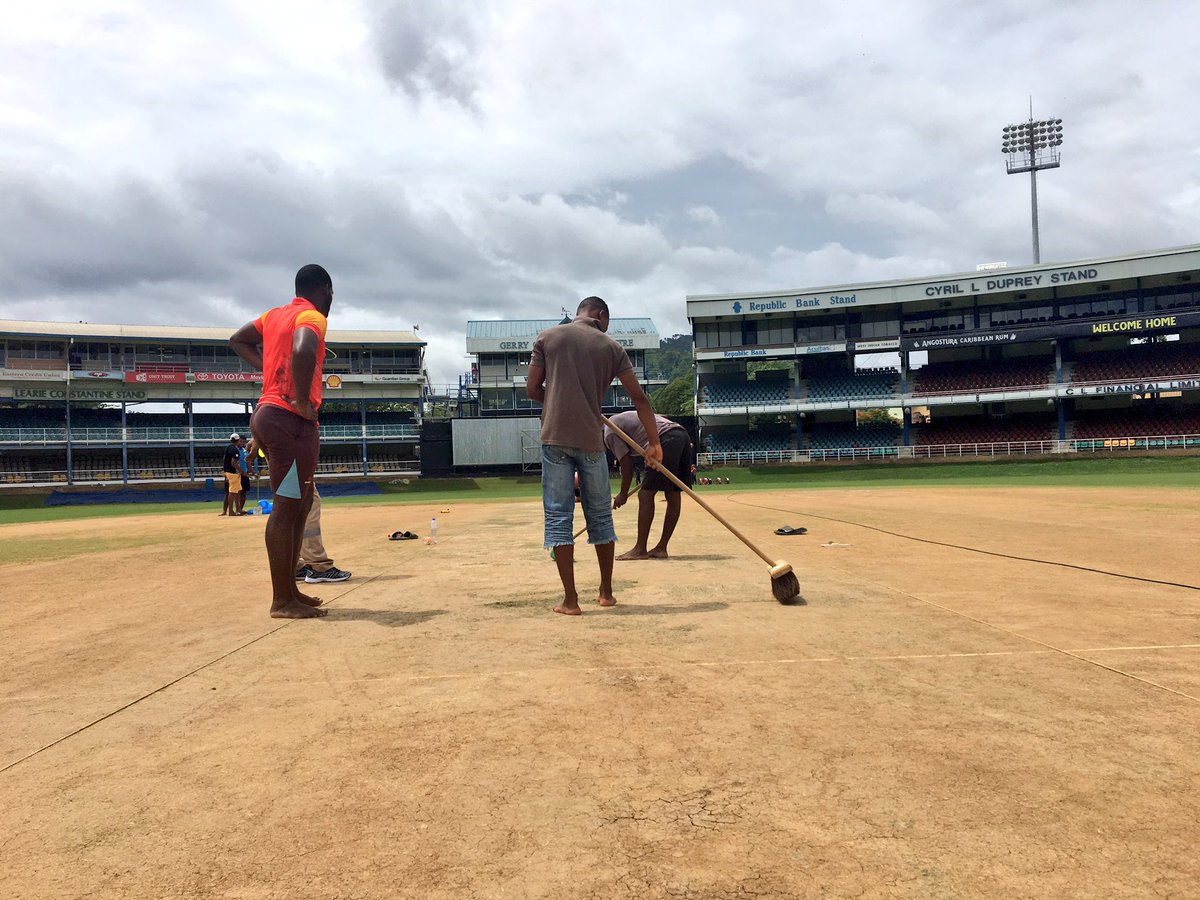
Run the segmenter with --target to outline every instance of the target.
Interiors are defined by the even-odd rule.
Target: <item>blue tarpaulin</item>
[[[210,489],[198,487],[185,489],[131,489],[76,491],[53,491],[44,502],[46,506],[161,503],[222,502],[224,492],[216,488]],[[323,498],[382,495],[381,487],[375,482],[335,483],[330,482],[319,482],[318,489]],[[265,489],[262,494],[269,497],[269,489]],[[252,488],[250,494],[251,499],[255,493]]]

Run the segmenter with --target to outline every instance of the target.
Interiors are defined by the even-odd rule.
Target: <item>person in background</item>
[[[350,580],[352,573],[336,567],[324,547],[321,526],[321,499],[314,480],[313,489],[313,500],[305,524],[295,580],[312,584],[323,583],[334,583]],[[257,459],[266,458],[252,435],[246,447],[247,452],[257,465]]]
[[[343,582],[353,577],[351,572],[338,569],[324,547],[321,528],[321,499],[317,487],[314,482],[312,506],[306,519],[299,559],[300,568],[296,571],[295,578],[310,584]]]
[[[246,438],[239,436],[238,444],[239,454],[238,460],[239,472],[239,489],[237,499],[237,516],[245,515],[244,509],[250,485],[249,474],[249,462],[246,447]]]
[[[239,444],[241,438],[238,433],[232,433],[230,437],[230,443],[225,449],[223,456],[223,475],[225,479],[225,489],[223,505],[221,516],[232,516],[241,514],[236,507],[237,497],[241,490],[241,471],[239,464],[241,452]]]

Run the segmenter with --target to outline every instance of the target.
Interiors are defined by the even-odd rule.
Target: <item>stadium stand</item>
[[[773,452],[790,451],[794,449],[794,437],[789,433],[782,433],[758,431],[749,431],[745,432],[710,432],[703,437],[706,452],[724,454]]]
[[[913,372],[913,394],[940,394],[960,392],[976,392],[1008,388],[1044,386],[1050,382],[1055,362],[1051,359],[1007,360],[1002,363],[978,360],[931,363]]]
[[[1072,363],[1070,380],[1074,382],[1132,381],[1146,380],[1158,377],[1176,377],[1200,374],[1200,344],[1173,342],[1132,345],[1117,350],[1103,351],[1081,356]]]
[[[1074,436],[1076,440],[1157,436],[1200,435],[1200,408],[1190,407],[1177,408],[1159,407],[1160,408],[1081,411],[1077,412],[1074,422]]]
[[[205,479],[219,473],[222,450],[231,432],[249,435],[250,409],[260,393],[259,378],[228,348],[229,329],[16,321],[1,321],[0,326],[0,484]],[[327,411],[322,417],[322,441],[327,445],[325,470],[335,474],[363,474],[364,440],[370,467],[387,471],[419,470],[420,412],[426,391],[423,342],[415,332],[328,332],[325,372],[339,377],[327,380]]]
[[[875,369],[833,374],[815,375],[806,379],[802,387],[806,387],[808,400],[812,402],[822,402],[848,400],[860,400],[884,398],[893,396],[897,393],[899,373],[893,370],[883,369]]]
[[[987,419],[972,417],[949,417],[928,422],[915,428],[913,446],[932,445],[954,445],[1051,441],[1057,438],[1057,420],[1053,414],[1028,413],[1009,416],[999,419]]]
[[[899,423],[893,424],[872,423],[858,426],[851,424],[842,424],[816,425],[805,436],[808,449],[821,451],[853,449],[877,450],[894,448],[901,443],[902,432]]]
[[[703,403],[713,406],[751,405],[781,403],[788,401],[790,383],[780,380],[756,379],[747,381],[709,383],[702,390]]]

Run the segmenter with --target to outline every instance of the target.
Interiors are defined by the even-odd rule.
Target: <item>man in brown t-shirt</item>
[[[532,351],[527,381],[527,396],[543,405],[541,431],[545,548],[553,548],[565,599],[554,611],[568,615],[581,615],[574,578],[573,529],[575,475],[579,477],[580,499],[588,529],[589,543],[595,546],[600,571],[599,606],[610,607],[616,603],[612,588],[615,533],[612,522],[611,494],[601,414],[604,397],[614,378],[618,378],[633,402],[644,428],[654,436],[645,453],[654,465],[663,458],[655,424],[653,410],[636,377],[626,351],[605,333],[610,322],[607,304],[597,296],[581,301],[573,321],[541,332]]]

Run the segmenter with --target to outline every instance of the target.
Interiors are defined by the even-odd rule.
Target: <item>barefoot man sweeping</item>
[[[581,614],[575,582],[573,537],[574,479],[578,474],[581,504],[587,525],[589,543],[595,546],[601,575],[597,601],[602,608],[614,606],[612,574],[616,536],[612,521],[611,492],[600,411],[612,380],[618,377],[637,410],[636,415],[653,436],[646,453],[656,463],[662,456],[652,408],[637,379],[625,349],[607,334],[610,310],[604,300],[592,296],[581,301],[573,321],[546,329],[539,335],[531,354],[526,387],[528,398],[543,405],[541,418],[542,472],[545,548],[552,549],[564,592],[564,601],[553,611],[572,616]]]

